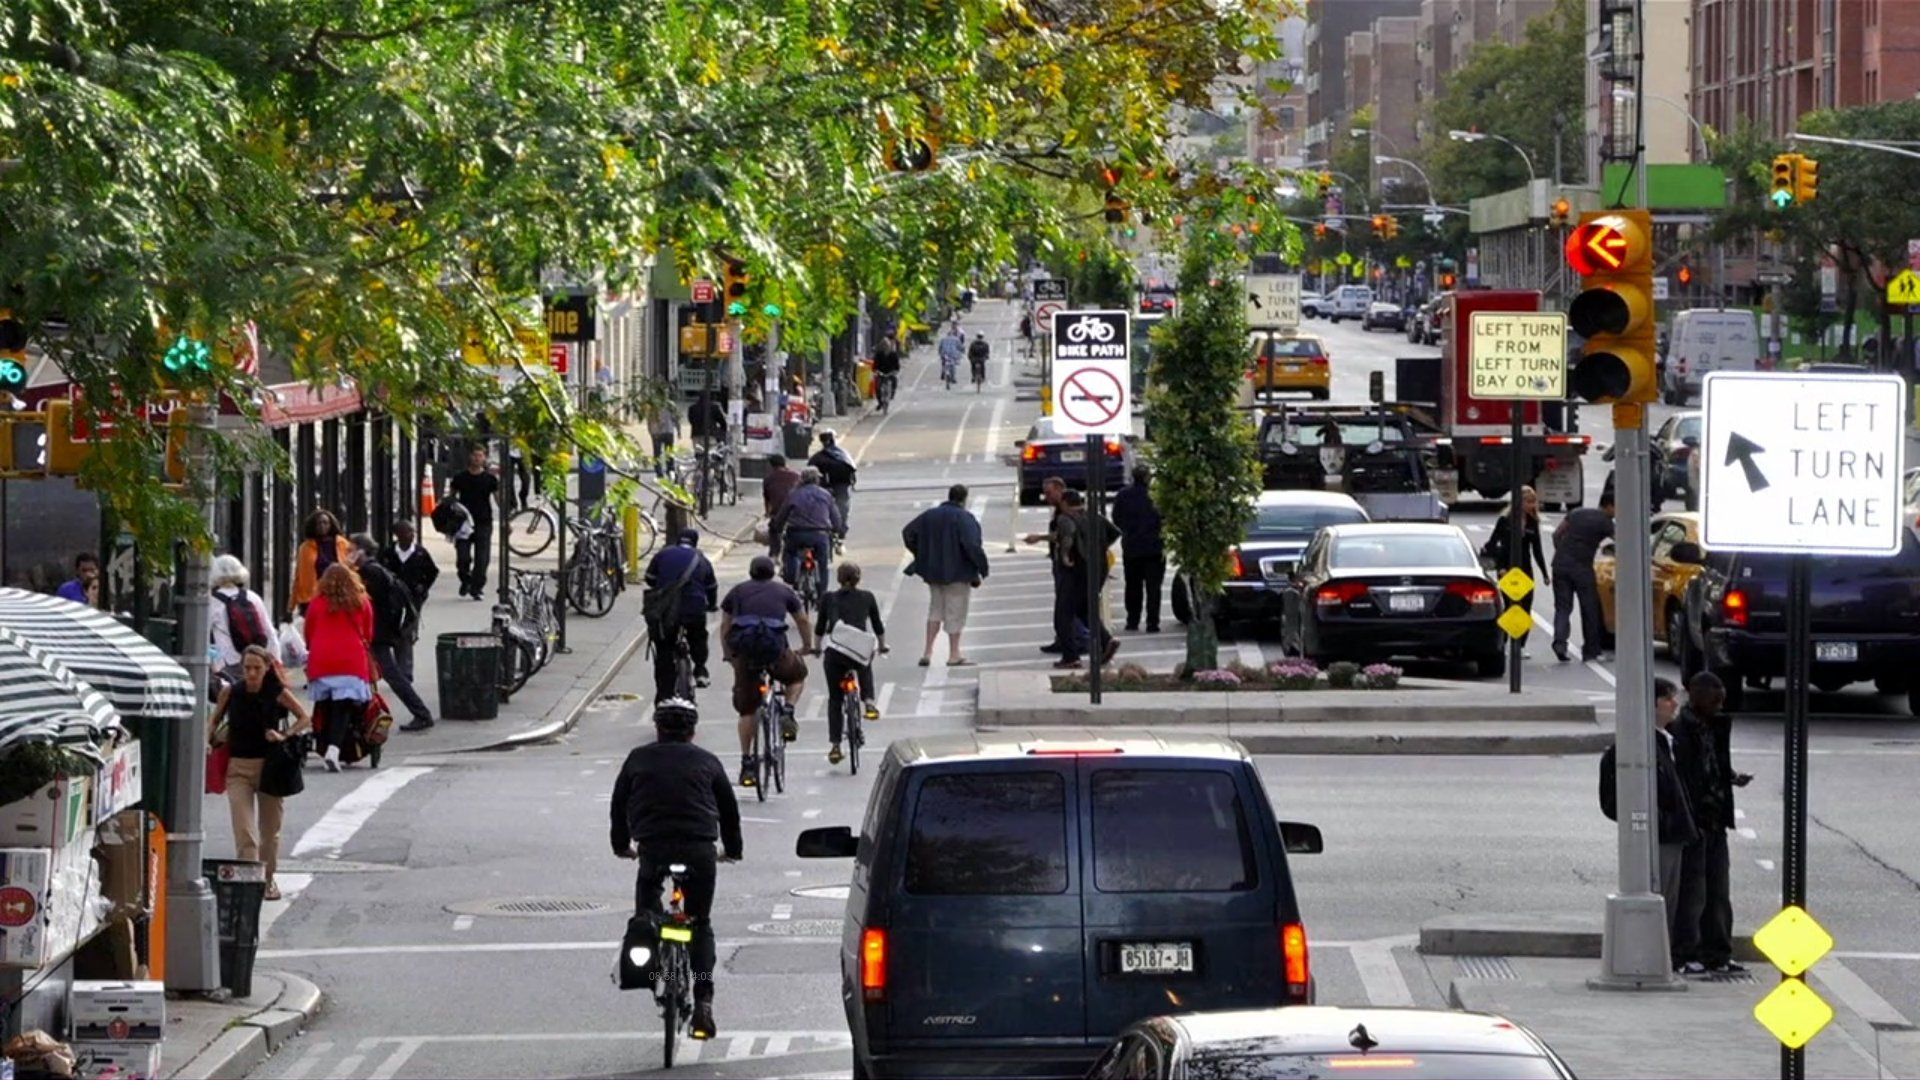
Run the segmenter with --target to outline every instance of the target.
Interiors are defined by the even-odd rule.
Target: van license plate
[[[1144,943],[1140,944],[1121,944],[1120,949],[1120,969],[1123,974],[1151,974],[1192,973],[1194,969],[1193,946],[1189,943]]]
[[[1858,658],[1858,645],[1854,642],[1815,642],[1815,661],[1820,662],[1856,662]]]
[[[1073,463],[1082,462],[1086,459],[1084,450],[1070,450],[1061,452],[1060,460],[1065,463]]]

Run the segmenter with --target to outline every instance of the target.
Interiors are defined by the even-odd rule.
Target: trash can
[[[855,370],[855,381],[858,392],[863,401],[873,397],[874,373],[872,360],[860,360],[857,364]],[[851,407],[851,403],[847,403],[847,407]]]
[[[498,685],[501,660],[499,638],[489,633],[441,633],[436,640],[436,662],[440,717],[444,719],[490,720],[497,718],[499,702]]]
[[[220,967],[223,984],[236,999],[251,997],[253,969],[259,942],[260,915],[267,884],[265,865],[259,861],[203,859],[203,874],[209,882],[216,900]]]
[[[785,455],[793,462],[805,462],[811,454],[812,438],[812,424],[802,421],[794,421],[783,425]]]

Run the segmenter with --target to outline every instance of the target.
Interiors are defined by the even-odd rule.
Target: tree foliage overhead
[[[1517,46],[1494,40],[1478,45],[1466,63],[1447,76],[1444,90],[1432,101],[1424,161],[1440,194],[1453,204],[1522,186],[1528,178],[1526,165],[1512,147],[1491,139],[1474,142],[1452,142],[1447,133],[1453,130],[1478,130],[1507,138],[1524,148],[1540,178],[1552,179],[1556,125],[1561,131],[1562,180],[1577,183],[1584,172],[1586,0],[1559,0],[1551,12],[1528,23]]]
[[[1061,236],[1105,163],[1123,164],[1136,202],[1175,209],[1193,194],[1195,175],[1174,176],[1163,148],[1172,105],[1204,106],[1215,79],[1275,53],[1273,26],[1290,0],[948,0],[930,5],[867,0],[701,2],[614,0],[18,0],[0,12],[0,233],[0,285],[34,337],[98,403],[117,385],[135,402],[158,389],[155,359],[178,332],[228,343],[248,321],[311,382],[349,377],[404,416],[499,395],[455,358],[472,337],[509,356],[514,327],[532,322],[543,283],[565,278],[631,292],[649,256],[678,259],[686,273],[716,271],[721,253],[742,260],[804,338],[840,328],[863,291],[892,306],[922,302],[940,282],[1010,257],[1016,235]],[[891,172],[887,148],[910,136],[938,141],[941,166],[929,174]],[[103,459],[97,487],[114,494],[136,483],[145,452]],[[541,411],[581,438],[558,394]],[[233,369],[218,364],[209,380],[244,391]]]

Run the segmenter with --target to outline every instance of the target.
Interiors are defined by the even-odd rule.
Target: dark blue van
[[[1081,1076],[1119,1031],[1142,1018],[1169,1010],[1233,1009],[1311,1003],[1313,989],[1306,941],[1286,856],[1321,850],[1317,828],[1276,820],[1252,761],[1241,745],[1221,737],[1116,733],[1072,743],[1011,731],[894,742],[883,759],[858,836],[846,827],[807,830],[796,844],[801,857],[851,857],[855,860],[844,930],[841,972],[856,1076]]]

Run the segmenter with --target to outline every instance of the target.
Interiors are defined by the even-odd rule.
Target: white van
[[[1699,393],[1704,375],[1717,371],[1754,371],[1759,367],[1761,354],[1758,317],[1751,311],[1739,309],[1692,309],[1674,315],[1661,386],[1662,398],[1670,405],[1686,405],[1689,397]]]
[[[1328,297],[1327,308],[1330,319],[1336,323],[1343,319],[1364,319],[1374,298],[1373,289],[1368,286],[1345,285],[1339,287]]]

